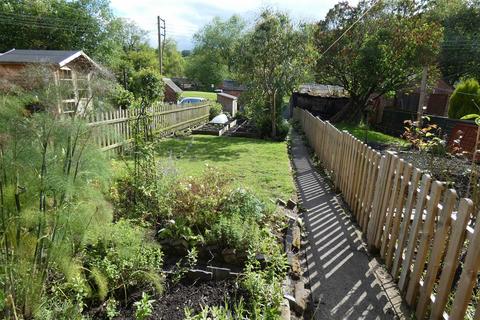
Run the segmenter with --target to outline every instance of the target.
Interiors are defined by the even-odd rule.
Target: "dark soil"
[[[167,289],[165,293],[157,297],[153,305],[153,314],[147,319],[156,319],[179,320],[184,319],[185,309],[188,308],[195,314],[201,311],[202,307],[207,306],[224,306],[226,303],[230,305],[235,301],[239,299],[242,295],[235,282],[233,281],[209,282],[199,282],[191,284],[181,283]],[[114,318],[118,320],[135,319],[135,308],[133,304],[134,298],[131,303],[120,311],[121,316]],[[141,299],[141,292],[137,296],[137,300]]]
[[[446,184],[447,188],[452,188],[456,190],[459,197],[467,197],[471,196],[467,192],[468,188],[469,178],[471,170],[471,162],[466,159],[453,156],[448,154],[444,156],[439,156],[415,150],[395,149],[393,146],[388,148],[384,148],[378,151],[384,154],[388,151],[395,151],[400,158],[411,164],[415,167],[431,175],[433,179],[447,183]]]

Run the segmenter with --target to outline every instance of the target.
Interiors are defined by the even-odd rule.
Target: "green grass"
[[[214,92],[193,91],[192,91],[183,91],[181,98],[190,97],[198,97],[207,99],[212,101],[216,101],[217,97],[217,94]]]
[[[264,200],[280,198],[287,200],[294,195],[295,189],[291,172],[286,142],[274,142],[256,139],[195,135],[190,137],[178,138],[170,138],[159,142],[159,154],[164,160],[172,161],[181,176],[198,176],[203,172],[207,164],[219,170],[232,178],[235,186],[241,186],[251,190]]]
[[[373,130],[369,129],[367,135],[367,140],[370,142],[374,142],[384,144],[388,144],[390,145],[395,144],[404,147],[408,146],[410,144],[406,140],[389,135]],[[364,141],[365,139],[365,127],[362,125],[355,125],[344,123],[334,124],[340,130],[345,130],[349,132],[359,140]]]

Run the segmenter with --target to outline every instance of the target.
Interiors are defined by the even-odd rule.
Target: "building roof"
[[[0,64],[49,64],[58,65],[60,68],[79,57],[82,57],[89,61],[90,63],[98,68],[100,68],[96,63],[81,50],[73,50],[69,51],[59,50],[21,50],[13,49],[0,55]]]
[[[343,87],[335,85],[327,85],[312,83],[310,84],[306,84],[300,85],[298,89],[295,92],[302,94],[305,94],[310,96],[325,97],[330,97],[345,98],[349,97],[348,93]]]
[[[223,93],[217,93],[217,97],[220,96],[234,100],[237,100],[238,98],[236,96],[225,93],[221,92]]]
[[[246,87],[245,86],[238,83],[234,80],[223,80],[223,81],[220,87],[224,90],[239,91],[245,91],[246,89]]]
[[[164,83],[171,88],[174,92],[178,93],[182,93],[183,91],[169,78],[163,78]]]

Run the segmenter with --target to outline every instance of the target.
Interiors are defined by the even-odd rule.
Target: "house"
[[[436,84],[435,87],[430,89],[426,99],[426,107],[425,114],[441,116],[447,116],[448,110],[449,99],[455,88],[442,79],[439,79]],[[418,84],[409,89],[396,92],[395,96],[392,102],[395,109],[410,112],[417,112],[420,94],[420,88]]]
[[[24,72],[29,72],[30,68],[37,66],[45,66],[53,72],[53,78],[57,86],[62,87],[61,92],[62,96],[58,105],[58,113],[64,113],[83,112],[91,96],[91,80],[94,72],[104,72],[100,66],[96,63],[82,51],[78,50],[69,51],[57,50],[21,50],[13,49],[0,55],[0,80],[6,81],[20,86],[27,89],[30,84],[24,81]]]
[[[309,84],[302,84],[292,94],[290,102],[290,114],[292,114],[294,107],[299,107],[307,110],[316,116],[318,116],[323,119],[328,119],[334,115],[344,107],[349,102],[349,94],[340,86],[311,83]]]
[[[221,104],[223,109],[223,111],[228,112],[233,118],[236,115],[238,106],[237,105],[237,97],[226,93],[217,93],[217,102]]]
[[[232,95],[238,98],[242,93],[246,91],[246,87],[245,86],[240,84],[233,80],[223,80],[219,87],[222,91],[222,92],[227,94]]]
[[[163,81],[165,85],[164,90],[164,101],[170,103],[176,104],[180,97],[183,91],[169,78],[163,78]]]
[[[172,77],[171,80],[179,87],[183,90],[195,90],[197,89],[197,85],[191,80],[187,78],[177,77]]]

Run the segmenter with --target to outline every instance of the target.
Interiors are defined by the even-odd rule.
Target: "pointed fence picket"
[[[477,278],[480,267],[480,222],[473,227],[473,204],[471,200],[463,198],[458,201],[455,189],[445,190],[444,184],[423,173],[391,152],[381,155],[345,131],[340,131],[327,121],[323,121],[302,109],[294,108],[294,117],[301,125],[306,137],[325,170],[344,199],[365,236],[369,250],[379,253],[408,305],[415,311],[416,319],[464,319],[475,310],[474,319],[480,319],[480,303],[477,304],[476,292],[478,287]]]

